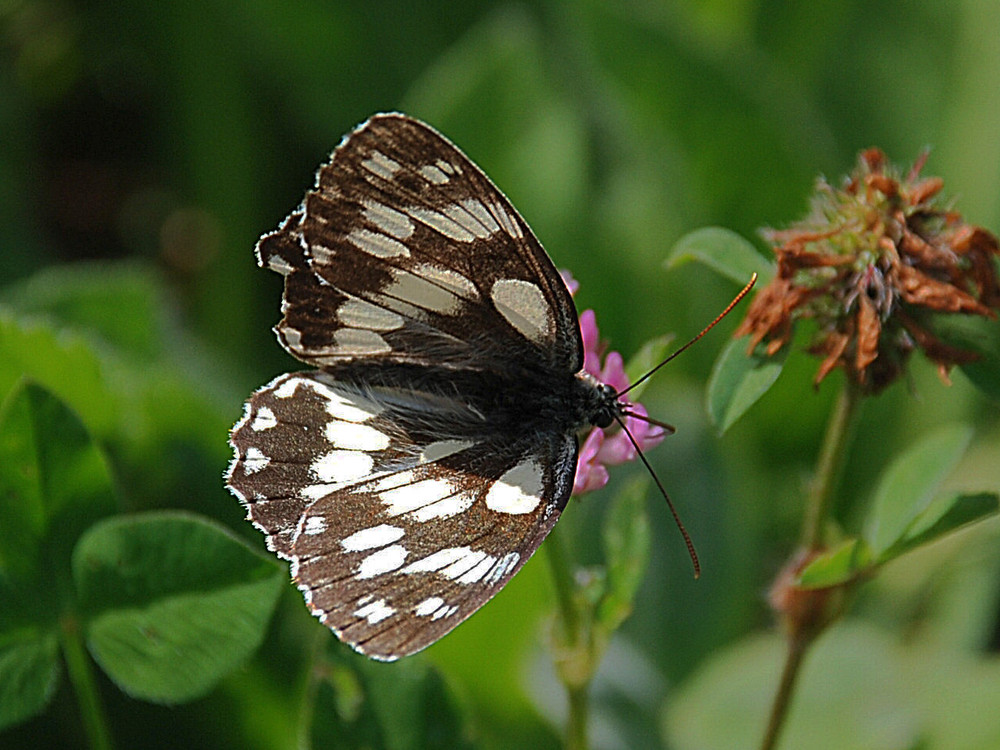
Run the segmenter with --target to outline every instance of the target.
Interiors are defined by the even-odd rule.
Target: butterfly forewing
[[[574,372],[581,366],[581,348],[573,303],[547,255],[516,210],[480,169],[436,131],[403,115],[378,115],[343,140],[318,175],[316,188],[308,193],[301,210],[289,218],[278,231],[263,238],[257,250],[261,260],[285,275],[302,294],[285,293],[285,317],[277,329],[284,346],[301,360],[321,366],[364,358],[423,363],[430,355],[446,367],[481,369],[540,363]]]
[[[490,599],[529,558],[556,521],[572,489],[577,452],[576,429],[592,419],[593,385],[575,376],[582,363],[582,344],[572,300],[553,264],[514,207],[469,159],[432,128],[402,115],[376,115],[339,144],[300,207],[257,245],[258,260],[286,278],[278,338],[291,354],[321,370],[280,376],[252,396],[230,439],[236,454],[226,479],[275,553],[291,561],[293,575],[313,612],[343,640],[375,658],[392,659],[417,651],[441,637]]]

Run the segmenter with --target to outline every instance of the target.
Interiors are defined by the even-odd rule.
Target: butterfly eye
[[[600,397],[600,403],[596,411],[592,421],[593,425],[604,429],[610,427],[615,421],[616,416],[621,414],[624,406],[618,402],[617,392],[615,388],[607,384],[600,384],[598,387],[598,393]]]

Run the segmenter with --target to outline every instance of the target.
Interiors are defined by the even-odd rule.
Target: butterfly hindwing
[[[402,115],[377,115],[346,137],[317,175],[317,184],[300,207],[277,231],[265,236],[258,245],[259,261],[286,275],[284,318],[277,328],[282,343],[296,358],[321,367],[362,359],[420,363],[430,358],[451,368],[485,369],[519,364],[540,365],[575,372],[582,364],[582,349],[572,301],[550,259],[513,206],[472,161],[432,128]]]
[[[456,421],[462,403],[443,409],[432,430],[425,429],[427,393],[361,389],[320,372],[283,375],[256,393],[231,438],[237,454],[228,481],[246,504],[250,518],[266,533],[270,549],[293,562],[293,574],[314,613],[343,639],[373,657],[388,659],[414,652],[437,640],[488,601],[528,559],[555,523],[570,493],[577,445],[573,436],[550,435],[545,439],[504,439],[481,426],[478,431]]]

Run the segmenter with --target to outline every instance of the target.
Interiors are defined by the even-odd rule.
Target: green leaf
[[[71,551],[81,534],[96,521],[114,512],[116,505],[110,474],[104,458],[78,417],[50,392],[35,384],[22,382],[12,390],[0,409],[0,607],[0,729],[39,713],[47,704],[59,680],[57,618],[72,607]]]
[[[899,540],[880,556],[880,562],[885,562],[917,547],[931,542],[962,527],[996,514],[1000,511],[1000,498],[996,493],[983,493],[974,494],[957,493],[938,497],[921,513],[916,517]]]
[[[719,433],[723,434],[758,400],[767,392],[780,375],[787,353],[787,347],[771,357],[758,354],[746,355],[748,339],[744,337],[729,342],[717,358],[709,379],[706,394],[706,408]]]
[[[37,632],[23,631],[12,638],[9,634],[0,635],[0,731],[40,713],[48,703],[58,683],[59,672],[58,641],[54,633],[41,634]]]
[[[14,389],[21,380],[26,377],[44,386],[78,411],[85,422],[97,436],[106,436],[120,419],[120,395],[113,392],[105,380],[104,365],[94,350],[93,344],[76,334],[42,321],[16,318],[9,310],[0,307],[0,397]]]
[[[0,574],[20,585],[36,586],[39,592],[33,602],[18,596],[14,600],[30,607],[48,622],[62,607],[61,603],[51,601],[42,591],[69,591],[71,552],[78,538],[91,524],[115,511],[116,501],[106,461],[77,415],[45,388],[31,383],[23,383],[11,392],[0,409],[0,529]],[[1,608],[0,625],[17,619],[38,620],[24,612],[12,611],[10,600]],[[50,608],[47,616],[38,612],[43,608]]]
[[[932,327],[948,344],[977,353],[980,358],[973,362],[961,365],[960,368],[972,384],[994,401],[1000,402],[1000,321],[968,315],[954,314],[941,314],[934,317]]]
[[[953,425],[941,429],[925,437],[894,461],[884,472],[877,487],[866,527],[866,536],[876,562],[884,562],[884,555],[903,539],[911,525],[927,509],[939,487],[956,466],[972,438],[972,429],[964,425]]]
[[[228,452],[225,440],[218,439],[232,423],[234,406],[243,399],[243,391],[230,393],[215,370],[218,366],[202,354],[200,343],[177,327],[161,320],[166,314],[155,315],[149,303],[139,303],[144,289],[160,300],[164,295],[146,276],[110,265],[100,267],[113,282],[124,281],[130,288],[121,306],[113,303],[115,289],[101,293],[96,280],[86,279],[74,285],[54,272],[24,283],[24,293],[9,297],[31,309],[30,318],[0,307],[0,393],[6,393],[25,375],[48,388],[78,412],[98,440],[120,459],[118,480],[126,493],[148,507],[161,507],[169,503],[197,507],[197,489],[215,483],[219,464]],[[59,288],[43,294],[33,305],[27,292],[44,289],[44,280],[59,281]],[[175,471],[178,461],[186,465],[183,472]]]
[[[758,274],[758,284],[763,285],[769,282],[775,271],[774,264],[763,257],[749,241],[733,231],[719,227],[705,227],[691,232],[680,238],[671,251],[666,263],[668,269],[696,260],[741,285],[747,284],[754,272]]]
[[[79,541],[73,559],[73,572],[85,616],[85,631],[91,653],[115,683],[130,695],[161,702],[176,703],[200,697],[256,650],[262,640],[285,577],[280,565],[257,554],[224,528],[193,515],[174,512],[157,512],[109,519],[95,526]]]
[[[143,359],[152,359],[162,345],[164,322],[161,317],[166,308],[163,286],[150,266],[134,263],[95,262],[56,266],[41,270],[27,279],[2,291],[2,301],[24,314],[48,316],[58,322],[59,327],[91,331],[120,350]]]
[[[816,557],[801,571],[798,582],[801,587],[809,589],[827,588],[849,582],[871,566],[871,555],[864,541],[860,539],[850,539]]]
[[[344,645],[330,638],[329,657],[316,691],[309,730],[311,747],[333,750],[366,747],[380,750],[471,749],[464,715],[439,673],[420,658],[389,664],[378,663],[346,651]]]
[[[614,632],[632,612],[634,599],[648,566],[650,551],[650,530],[645,498],[648,481],[644,476],[630,482],[618,492],[608,512],[603,529],[603,542],[605,558],[606,578],[603,596],[598,606],[597,619],[607,632]]]

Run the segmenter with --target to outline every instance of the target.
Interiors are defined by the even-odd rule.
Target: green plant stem
[[[788,707],[804,656],[814,638],[801,638],[793,636],[789,639],[784,666],[776,695],[772,704],[772,708],[764,738],[760,750],[773,750],[776,746],[787,715]]]
[[[77,621],[71,617],[64,617],[61,623],[60,639],[68,674],[76,695],[89,747],[93,750],[111,750],[112,744],[107,722],[101,702],[91,662],[85,650]]]
[[[833,408],[819,454],[816,471],[809,490],[801,537],[802,549],[809,551],[819,551],[827,545],[825,535],[831,503],[836,491],[847,450],[853,436],[861,393],[856,385],[847,381],[838,396]],[[760,750],[771,750],[775,747],[787,717],[796,681],[805,656],[812,644],[825,628],[828,622],[822,622],[813,627],[796,627],[789,634],[788,648],[780,682],[773,701],[767,729]]]
[[[300,747],[309,747],[311,743],[309,736],[313,723],[317,696],[321,679],[325,676],[327,668],[324,651],[324,647],[329,635],[325,628],[315,627],[312,636],[305,641],[304,668],[302,674],[298,691],[299,697],[299,706],[297,723],[300,735],[296,744]]]
[[[561,531],[557,527],[548,537],[545,547],[556,590],[557,608],[557,626],[560,631],[556,637],[557,673],[562,681],[567,693],[569,712],[564,747],[568,750],[586,750],[588,746],[589,688],[591,675],[589,653],[582,653],[580,649],[587,649],[582,628],[583,619],[576,603],[574,578]]]
[[[579,687],[567,686],[567,692],[569,704],[569,713],[564,747],[568,750],[586,750],[588,744],[587,723],[589,715],[589,684]]]
[[[801,537],[801,546],[808,550],[822,549],[825,545],[825,531],[831,502],[837,488],[847,448],[853,435],[860,389],[848,380],[840,392],[834,405],[820,451],[816,471],[809,490]]]
[[[572,643],[579,631],[580,616],[574,599],[575,583],[565,544],[561,530],[557,527],[549,535],[545,548],[556,591],[558,613],[558,617],[563,630],[562,634],[568,643]]]

